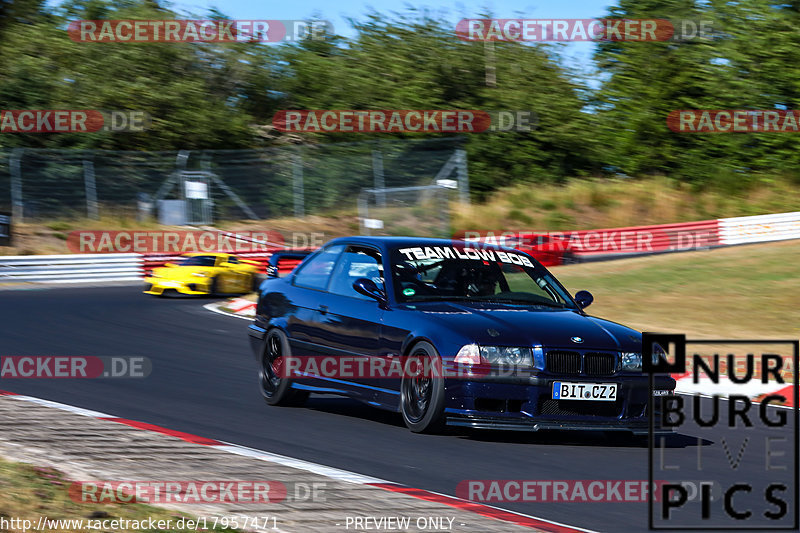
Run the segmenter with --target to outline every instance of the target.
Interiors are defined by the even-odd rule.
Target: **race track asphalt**
[[[376,410],[344,398],[313,396],[306,408],[278,408],[266,406],[257,390],[256,369],[245,329],[250,322],[209,312],[202,307],[210,299],[161,299],[141,294],[138,286],[95,288],[63,288],[40,290],[10,290],[0,292],[0,355],[118,355],[150,357],[154,371],[147,379],[0,379],[0,389],[64,403],[319,463],[453,496],[460,481],[473,479],[588,480],[647,480],[648,451],[645,445],[620,437],[591,433],[543,434],[468,431],[434,436],[410,434],[398,415]],[[750,430],[751,441],[735,470],[728,455],[738,455],[745,432],[717,427],[711,432],[688,425],[670,443],[669,453],[678,452],[681,458],[666,457],[685,469],[694,468],[698,456],[696,434],[707,439],[701,448],[703,476],[687,471],[666,471],[656,479],[721,480],[725,486],[744,479],[759,486],[754,497],[736,496],[737,505],[749,506],[757,516],[776,507],[765,502],[759,485],[788,474],[766,469],[763,449],[768,430],[757,428]],[[646,503],[544,503],[528,502],[495,504],[506,509],[600,531],[645,531],[649,522]],[[783,429],[789,443],[783,445],[788,455],[781,458],[791,474],[793,425]],[[790,502],[789,514],[795,513],[797,493],[790,487],[782,497]],[[718,497],[712,505],[712,525],[723,507]]]

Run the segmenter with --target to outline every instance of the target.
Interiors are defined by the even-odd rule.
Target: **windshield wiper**
[[[448,301],[455,300],[460,301],[469,300],[473,300],[475,299],[465,296],[460,296],[452,295],[454,296],[442,295],[428,295],[424,296],[416,296],[412,299],[404,303],[411,303],[419,301]]]
[[[565,304],[557,302],[537,301],[515,298],[497,298],[489,297],[487,298],[481,298],[481,301],[485,301],[501,303],[508,303],[524,305],[553,307],[558,308],[564,308]]]

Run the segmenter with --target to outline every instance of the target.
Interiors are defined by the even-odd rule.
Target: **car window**
[[[371,299],[353,290],[353,283],[360,278],[367,278],[372,280],[382,291],[384,288],[383,271],[379,252],[369,247],[355,246],[350,246],[341,257],[335,268],[330,285],[329,292],[361,299]]]
[[[323,290],[327,288],[330,277],[337,260],[343,251],[345,247],[344,245],[334,245],[320,251],[308,260],[297,273],[294,278],[293,284],[297,286],[302,287]]]
[[[184,259],[178,264],[181,266],[198,266],[211,267],[215,266],[216,256],[192,256]]]
[[[433,246],[429,247],[411,247],[392,250],[390,258],[396,300],[400,302],[409,302],[426,300],[455,301],[471,300],[545,307],[575,308],[564,288],[540,265],[528,256],[517,251],[451,246]]]
[[[539,281],[531,277],[525,269],[518,265],[510,264],[504,264],[501,268],[508,286],[508,290],[512,292],[533,294],[545,298],[552,299],[557,302],[565,303],[565,299],[557,294],[548,283],[543,283],[539,277]],[[498,285],[496,293],[503,292]]]
[[[238,258],[237,258],[234,256],[229,256],[227,262],[233,264],[238,264],[239,262]]]

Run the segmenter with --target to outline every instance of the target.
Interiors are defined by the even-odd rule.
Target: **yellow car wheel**
[[[218,277],[216,276],[211,279],[211,281],[209,285],[209,294],[215,297],[218,293]]]

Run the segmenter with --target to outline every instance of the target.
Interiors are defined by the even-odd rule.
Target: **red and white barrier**
[[[790,384],[773,382],[763,383],[759,380],[752,380],[745,384],[732,383],[725,375],[720,377],[719,383],[715,383],[706,377],[701,377],[695,384],[691,374],[673,375],[676,380],[676,393],[692,395],[719,396],[726,399],[731,395],[744,395],[757,401],[769,395],[780,395],[787,399],[783,406],[794,407],[794,387]]]
[[[719,245],[718,220],[708,220],[706,221],[595,230],[589,230],[563,233],[570,248],[576,256],[617,255],[642,255],[665,252],[707,249]]]
[[[602,229],[553,232],[516,232],[468,231],[458,236],[468,241],[503,245],[521,249],[539,258],[549,258],[556,252],[559,261],[544,264],[558,264],[565,253],[579,260],[596,260],[671,252],[699,250],[732,245],[778,241],[792,239],[800,239],[800,212],[785,213],[709,220],[694,222]]]
[[[800,239],[800,211],[775,214],[718,219],[694,222],[618,228],[544,233],[522,232],[474,232],[484,236],[468,240],[501,244],[510,237],[509,243],[545,260],[556,252],[557,261],[544,262],[551,264],[561,262],[566,252],[579,260],[598,260],[638,255],[705,249],[723,246]],[[161,254],[100,254],[100,255],[74,254],[59,256],[5,256],[0,261],[0,281],[31,281],[44,282],[61,280],[62,276],[48,270],[55,259],[70,263],[69,277],[74,280],[84,281],[89,278],[103,282],[122,276],[126,279],[149,276],[153,268],[164,266],[167,262],[179,260],[180,256]],[[235,254],[240,258],[260,262],[260,272],[264,273],[269,259],[274,252],[285,248],[270,243],[226,232],[220,232],[238,240],[247,241],[266,246],[267,250]],[[286,275],[301,261],[287,258],[280,261],[279,272]],[[125,270],[107,270],[106,263],[125,262]],[[547,239],[537,243],[531,237],[546,235]],[[101,267],[106,270],[97,271]]]

